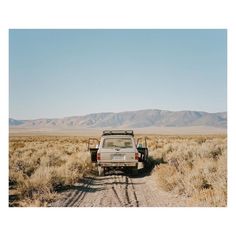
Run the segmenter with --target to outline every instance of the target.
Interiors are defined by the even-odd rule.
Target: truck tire
[[[100,176],[104,176],[104,167],[98,166],[98,175]]]
[[[134,169],[133,167],[131,171],[132,175],[133,176],[137,176],[138,174],[138,167],[134,167]]]

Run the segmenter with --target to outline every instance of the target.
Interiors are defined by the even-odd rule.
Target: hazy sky
[[[213,112],[227,111],[227,30],[100,30],[96,30],[10,30],[10,80],[10,117],[20,119],[45,118],[52,118],[86,114],[91,113],[112,111],[113,112],[144,109],[193,110]]]

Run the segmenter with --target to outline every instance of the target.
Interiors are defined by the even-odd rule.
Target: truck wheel
[[[136,168],[132,168],[132,172],[131,172],[133,176],[137,176],[138,174],[138,167],[134,167]]]
[[[98,166],[98,175],[100,176],[104,176],[104,168],[100,166]]]

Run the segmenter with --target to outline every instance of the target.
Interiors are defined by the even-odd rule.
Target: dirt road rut
[[[155,207],[178,206],[186,206],[185,200],[178,197],[179,196],[174,196],[160,190],[154,180],[152,176],[141,176],[133,177],[118,173],[101,177],[95,176],[88,176],[84,178],[81,182],[75,185],[70,189],[62,193],[61,199],[51,205],[53,207]]]

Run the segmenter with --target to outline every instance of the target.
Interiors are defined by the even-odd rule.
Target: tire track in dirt
[[[87,191],[80,191],[80,194],[78,194],[77,198],[75,198],[73,202],[72,202],[67,206],[75,206],[76,203],[76,206],[79,206],[79,203],[82,202],[85,197],[87,193]],[[87,190],[87,188],[89,193],[89,190],[90,192],[89,187],[92,181],[92,178],[89,182],[89,183],[83,188]]]
[[[72,187],[74,188],[66,191],[61,195],[61,199],[50,205],[53,207],[152,207],[175,206],[186,206],[185,199],[174,196],[160,190],[158,186],[152,176],[140,176],[134,177],[118,173],[101,177],[99,176],[87,176],[79,183]]]
[[[85,178],[83,182],[83,183],[80,188],[78,186],[78,189],[74,190],[69,196],[63,205],[66,207],[69,207],[74,206],[76,202],[78,202],[82,201],[87,193],[87,192],[83,190],[87,189],[85,190],[89,189],[89,187],[93,180],[92,178],[88,179]]]
[[[133,194],[135,202],[136,207],[139,207],[139,203],[136,192],[132,179],[133,178],[130,178],[132,191],[131,191]]]
[[[115,180],[112,184],[111,188],[114,194],[114,198],[113,199],[118,201],[118,205],[121,206],[123,206],[123,202],[118,193],[120,191],[117,191],[117,183],[116,182],[117,180],[115,179],[117,179],[114,175]]]
[[[125,181],[126,185],[125,183],[125,194],[127,201],[127,203],[128,207],[131,203],[129,195],[128,191],[129,193],[128,185],[128,181],[129,183],[128,178],[126,175]]]

